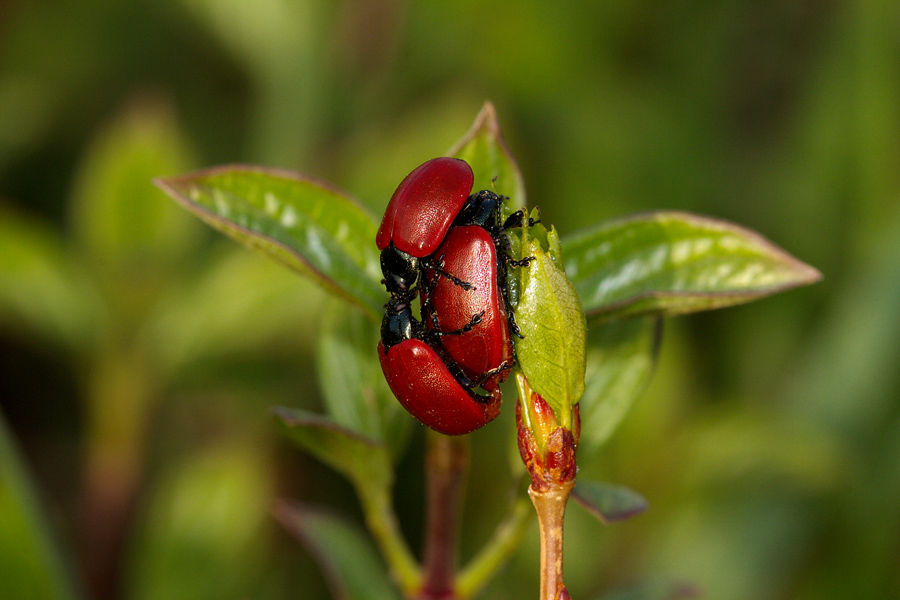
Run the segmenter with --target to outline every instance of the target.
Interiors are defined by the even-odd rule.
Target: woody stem
[[[425,600],[455,597],[456,554],[459,513],[468,468],[469,442],[466,437],[447,436],[429,431],[425,462],[426,470],[426,503],[427,508],[423,558],[424,577],[419,598]]]
[[[547,491],[537,491],[533,486],[528,489],[538,517],[540,540],[541,583],[540,600],[557,600],[565,589],[563,581],[563,530],[565,509],[568,497],[574,485],[574,480],[552,485]]]

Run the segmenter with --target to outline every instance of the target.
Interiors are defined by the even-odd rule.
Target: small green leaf
[[[356,526],[336,515],[310,507],[279,502],[275,510],[276,517],[293,535],[299,539],[314,557],[326,575],[334,598],[341,600],[399,600],[399,596],[391,584],[384,566],[367,536]]]
[[[588,328],[587,361],[585,380],[585,391],[579,404],[581,423],[581,433],[578,450],[579,460],[590,459],[615,431],[638,397],[648,385],[654,369],[661,341],[663,320],[659,317],[647,317],[635,319],[616,320],[594,324]]]
[[[647,503],[643,496],[626,487],[612,484],[591,481],[578,478],[572,496],[575,500],[604,524],[609,524],[626,519],[641,513],[647,509]]]
[[[755,232],[724,221],[678,212],[653,212],[613,221],[587,231],[568,236],[563,242],[567,264],[567,272],[579,293],[588,315],[606,319],[644,314],[674,315],[735,305],[819,280],[821,276],[817,270],[791,256]]]
[[[372,321],[340,304],[333,304],[325,313],[317,350],[317,365],[318,379],[327,411],[337,424],[377,441],[387,443],[395,457],[402,451],[410,431],[408,414],[396,400],[386,383],[375,351],[379,338],[379,331]]]
[[[384,300],[378,253],[374,243],[377,226],[373,218],[349,197],[319,181],[288,171],[249,166],[225,166],[154,181],[159,187],[211,226],[247,246],[260,250],[299,272],[313,278],[327,289],[362,308],[374,319],[379,318]]]
[[[344,475],[354,483],[375,488],[393,480],[387,446],[343,427],[320,415],[301,410],[295,410],[276,406],[273,411],[283,432],[286,436],[315,457]]]
[[[472,167],[475,179],[472,191],[494,190],[499,194],[507,196],[511,199],[504,205],[504,216],[526,206],[526,194],[522,174],[504,139],[493,103],[486,102],[469,131],[449,150],[448,155],[465,160]]]
[[[70,579],[64,568],[43,516],[39,512],[39,502],[24,466],[23,462],[0,412],[0,598],[25,598],[37,600],[71,599],[75,597]]]
[[[517,268],[514,277],[518,279],[518,302],[515,307],[515,317],[524,339],[516,339],[516,350],[519,364],[530,385],[552,408],[560,425],[570,427],[571,410],[584,393],[585,355],[585,319],[577,293],[566,277],[559,253],[559,241],[555,228],[547,232],[541,224],[531,227],[523,227],[522,255],[535,257],[528,266]]]

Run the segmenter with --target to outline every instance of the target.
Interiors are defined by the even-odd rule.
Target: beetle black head
[[[470,195],[459,214],[457,216],[453,223],[454,226],[470,225],[477,225],[492,231],[498,221],[499,209],[505,197],[498,195],[492,191],[488,190],[483,190],[471,195]]]
[[[389,292],[393,294],[408,292],[415,283],[419,272],[419,259],[398,249],[392,243],[381,251],[380,259],[382,271],[384,276],[383,282]]]
[[[391,300],[385,305],[386,310],[381,324],[381,338],[386,351],[395,345],[405,340],[411,339],[417,336],[418,323],[413,316],[410,304],[399,296],[392,296]]]

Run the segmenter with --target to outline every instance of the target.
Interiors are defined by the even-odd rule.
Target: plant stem
[[[426,526],[424,539],[423,560],[424,579],[419,594],[420,599],[456,598],[455,585],[457,535],[460,507],[468,468],[469,452],[469,441],[467,437],[448,436],[428,431],[425,465],[426,473]]]
[[[492,538],[460,573],[457,580],[457,596],[462,599],[470,598],[479,592],[487,582],[519,547],[522,538],[535,513],[532,510],[524,496],[520,496],[515,502],[506,518],[499,524]]]
[[[558,600],[563,594],[567,597],[563,580],[563,530],[565,509],[568,497],[576,482],[572,480],[555,484],[545,491],[538,491],[533,486],[529,488],[529,493],[535,508],[538,518],[540,537],[541,584],[540,600]]]
[[[122,560],[143,474],[146,430],[148,411],[156,398],[154,378],[147,368],[147,360],[141,353],[119,347],[107,347],[98,359],[88,382],[87,395],[88,402],[80,508],[80,558],[84,578],[92,597],[98,600],[110,600],[120,596]]]

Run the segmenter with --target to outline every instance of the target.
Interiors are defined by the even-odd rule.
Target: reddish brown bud
[[[580,421],[577,406],[573,413],[573,423],[574,431],[559,426],[552,410],[543,398],[528,387],[527,381],[523,381],[520,389],[525,391],[527,397],[520,400],[516,407],[518,442],[520,454],[532,480],[532,487],[538,491],[546,491],[557,485],[574,481],[576,473],[576,456],[577,436],[580,431]]]

